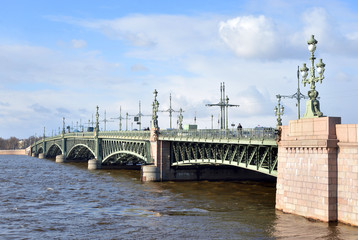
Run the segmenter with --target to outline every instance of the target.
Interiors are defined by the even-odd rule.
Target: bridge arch
[[[219,143],[202,143],[180,142],[172,142],[172,166],[208,165],[222,165],[237,167],[255,171],[272,176],[276,176],[277,172],[277,152],[278,150],[276,146],[267,145],[243,144]]]
[[[148,141],[136,140],[132,140],[118,139],[120,140],[112,139],[106,139],[102,141],[103,157],[103,163],[107,162],[108,164],[116,155],[123,159],[127,157],[132,160],[135,160],[135,162],[142,162],[146,163],[150,162],[150,144]],[[138,159],[136,160],[132,158]],[[115,160],[113,163],[117,161]]]
[[[143,162],[147,163],[148,161],[147,157],[137,153],[130,151],[123,150],[121,151],[117,151],[112,153],[104,158],[102,162],[104,163],[108,161],[113,157],[117,155],[127,155],[132,156],[138,159]]]
[[[89,160],[95,158],[95,154],[93,149],[84,144],[77,144],[73,146],[72,147],[69,151],[66,158],[72,160]]]
[[[44,152],[44,150],[42,146],[37,149],[37,154],[36,152],[37,155]]]
[[[47,157],[52,158],[57,157],[55,156],[59,155],[63,154],[63,150],[61,146],[57,143],[52,143],[50,147],[49,147],[47,152],[46,155]]]

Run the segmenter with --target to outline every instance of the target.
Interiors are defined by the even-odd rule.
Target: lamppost
[[[65,117],[63,117],[62,121],[63,119],[62,124],[62,138],[64,136],[65,132]]]
[[[213,131],[213,117],[214,117],[212,113],[211,118],[211,128]]]
[[[178,120],[179,130],[183,130],[183,117],[182,112],[183,112],[182,108],[180,108],[179,113]]]
[[[122,117],[121,110],[121,105],[120,107],[120,113],[119,117],[115,118],[110,118],[113,119],[118,119],[119,121],[119,131],[122,131],[122,120],[126,118],[124,118]]]
[[[153,93],[154,95],[154,100],[152,104],[152,128],[158,129],[159,128],[158,125],[158,117],[157,113],[159,109],[159,102],[157,100],[157,95],[158,93],[156,89],[155,89]]]
[[[275,116],[277,116],[277,123],[276,127],[279,128],[279,126],[282,126],[282,119],[281,117],[284,113],[284,109],[283,104],[282,106],[280,102],[281,100],[281,95],[276,95],[278,101],[278,105],[274,107]]]
[[[99,108],[97,104],[96,109],[96,120],[95,125],[96,123],[95,128],[95,136],[98,140],[99,128]]]
[[[228,107],[238,107],[241,105],[237,105],[229,104],[229,99],[227,95],[225,99],[225,83],[221,83],[220,88],[221,95],[220,102],[216,104],[207,104],[205,105],[210,107],[213,106],[220,106],[220,110],[221,110],[220,114],[221,118],[220,122],[221,124],[220,129],[228,129]]]
[[[309,98],[307,96],[303,95],[300,91],[299,74],[299,68],[298,66],[297,73],[297,92],[292,95],[281,95],[282,98],[287,98],[296,99],[297,101],[296,105],[297,109],[297,119],[300,119],[300,104],[301,98],[305,99]]]
[[[172,101],[171,92],[170,94],[170,102],[169,109],[165,110],[158,110],[158,112],[169,112],[170,123],[169,128],[172,129],[172,113],[175,112],[180,112],[178,111],[177,111],[172,108],[172,104],[170,103],[172,103],[171,99]]]
[[[320,110],[320,106],[319,102],[317,98],[319,94],[317,90],[315,85],[319,80],[321,84],[324,77],[325,65],[320,58],[319,61],[316,65],[317,69],[317,73],[319,74],[319,78],[315,76],[315,72],[314,59],[315,61],[314,53],[316,49],[316,45],[318,42],[314,37],[314,35],[311,35],[311,38],[307,41],[308,45],[308,49],[311,53],[311,57],[309,58],[311,62],[310,77],[307,79],[309,69],[307,68],[305,63],[303,63],[303,67],[300,69],[302,77],[302,82],[305,87],[307,83],[310,84],[310,89],[308,93],[309,100],[307,100],[306,107],[306,113],[304,114],[304,118],[308,118],[321,117],[324,115]]]

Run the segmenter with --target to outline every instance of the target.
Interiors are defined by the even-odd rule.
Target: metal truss
[[[117,155],[127,155],[134,156],[139,159],[149,164],[151,160],[150,155],[150,145],[149,141],[139,141],[121,140],[107,139],[103,139],[102,142],[102,152],[103,162],[104,162],[111,158],[112,156]],[[120,156],[117,158],[120,159]]]
[[[126,155],[127,161],[134,162],[149,163],[151,162],[150,151],[150,144],[148,140],[141,140],[142,135],[133,135],[127,134],[123,137],[133,137],[135,140],[123,139],[120,135],[121,139],[115,139],[115,134],[108,134],[100,138],[100,154],[104,163],[109,159],[112,163],[116,161],[120,162],[124,162],[123,158]],[[95,150],[96,144],[95,139],[91,136],[83,135],[85,136],[80,136],[73,134],[69,134],[65,136],[67,153],[66,159],[77,160],[88,160],[95,157]],[[47,158],[54,158],[58,155],[63,154],[62,138],[46,138],[44,143],[43,141],[39,141],[34,145],[32,147],[32,152],[37,155],[44,152]],[[146,136],[147,132],[145,132]]]
[[[184,142],[176,142],[171,142],[172,154],[172,166],[182,166],[202,164],[221,165],[230,165],[249,169],[273,176],[277,176],[277,146],[267,145],[254,145],[238,144],[216,143],[206,143]]]
[[[159,135],[159,140],[163,141],[167,141],[171,143],[171,166],[177,166],[196,165],[200,164],[227,165],[245,168],[273,176],[277,175],[277,145],[275,140],[276,134],[271,131],[261,130],[251,130],[253,131],[244,130],[241,132],[233,132],[228,135],[228,131],[197,131],[190,132],[190,135],[183,135],[183,132],[176,132]],[[76,160],[88,160],[95,157],[96,147],[96,141],[98,141],[99,150],[98,154],[103,163],[124,163],[129,162],[146,164],[154,162],[151,158],[149,136],[148,131],[131,133],[123,132],[119,133],[115,132],[102,132],[97,140],[92,133],[72,133],[45,139],[45,141],[41,140],[32,145],[32,153],[38,154],[45,153],[45,157],[52,158],[63,153],[63,146],[66,149],[65,154],[67,159]]]

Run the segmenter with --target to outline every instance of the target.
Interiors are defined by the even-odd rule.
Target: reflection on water
[[[87,163],[75,163],[57,164],[53,161],[21,156],[0,156],[0,215],[0,239],[170,239],[357,239],[358,228],[340,224],[329,224],[311,221],[304,218],[275,210],[275,183],[242,182],[179,182],[145,183],[140,182],[139,171],[127,170],[111,170],[87,171]]]

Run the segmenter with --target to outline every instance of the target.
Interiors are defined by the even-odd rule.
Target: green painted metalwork
[[[219,129],[211,130],[207,129],[203,130],[161,130],[158,140],[175,141],[198,142],[209,142],[226,143],[249,144],[277,145],[276,140],[276,130],[272,128],[259,128],[253,129],[246,128],[239,130],[223,130]]]
[[[282,119],[281,117],[284,113],[284,108],[282,104],[281,106],[281,98],[282,96],[278,94],[279,95],[276,95],[278,103],[278,105],[274,107],[275,116],[277,116],[277,123],[276,127],[279,128],[279,126],[282,126]]]
[[[301,113],[300,115],[300,111],[301,99],[307,99],[308,97],[302,94],[300,90],[299,75],[299,67],[298,65],[297,72],[297,92],[292,95],[279,95],[283,98],[287,98],[296,99],[297,101],[296,105],[297,109],[297,119],[300,119]]]
[[[219,106],[220,108],[220,117],[221,115],[220,123],[221,125],[220,129],[228,129],[228,108],[231,107],[238,107],[241,105],[237,105],[229,104],[229,99],[227,95],[225,98],[225,83],[223,82],[224,83],[220,83],[220,102],[216,104],[207,104],[205,105],[210,107],[213,106]]]
[[[97,145],[97,141],[101,143],[98,147],[98,156],[102,162],[106,162],[111,156],[118,154],[126,154],[134,156],[146,163],[151,163],[150,152],[150,144],[149,139],[150,135],[150,131],[131,131],[127,132],[123,131],[118,132],[98,132],[98,134],[91,132],[83,132],[69,133],[57,136],[45,138],[45,140],[41,140],[37,142],[31,147],[32,151],[38,155],[40,153],[45,153],[47,158],[54,158],[58,155],[63,154],[69,159],[73,160],[80,159],[85,159],[97,157],[96,153]],[[69,150],[67,155],[64,151],[63,142],[65,142],[65,148]],[[46,146],[49,146],[49,150],[46,152]]]
[[[158,116],[157,114],[159,110],[159,102],[157,100],[157,95],[158,93],[156,89],[155,89],[153,93],[154,95],[154,100],[152,106],[152,128],[156,128],[157,129],[159,128],[158,123]]]
[[[307,42],[309,51],[311,52],[311,57],[309,58],[311,62],[310,77],[307,79],[309,69],[307,68],[305,62],[300,70],[302,75],[302,82],[305,87],[307,83],[310,84],[310,90],[308,91],[308,95],[309,99],[306,104],[306,113],[304,114],[304,118],[322,117],[323,113],[320,110],[320,104],[317,98],[319,94],[316,90],[316,82],[320,81],[321,84],[324,77],[325,66],[321,58],[317,64],[316,63],[317,71],[320,76],[318,77],[315,76],[315,70],[314,62],[315,58],[314,53],[316,49],[316,45],[318,42],[314,37],[312,34],[311,37]]]
[[[172,166],[182,166],[203,164],[208,165],[227,165],[240,167],[256,171],[273,176],[277,176],[277,146],[263,145],[226,144],[216,143],[199,143],[191,142],[171,141],[172,155]]]
[[[205,164],[228,165],[245,168],[275,176],[277,167],[277,157],[276,130],[271,128],[255,128],[257,129],[227,130],[191,130],[187,131],[179,130],[160,130],[158,140],[170,142],[171,148],[171,162],[172,166],[181,166],[201,164]],[[113,131],[101,132],[87,132],[65,133],[52,137],[47,137],[33,144],[31,149],[34,154],[44,153],[46,158],[55,158],[57,155],[64,154],[67,159],[74,160],[88,160],[98,156],[101,163],[121,161],[128,159],[135,163],[148,164],[152,163],[150,152],[150,131]],[[98,146],[98,155],[96,152]]]
[[[184,112],[181,107],[179,111],[178,122],[178,128],[179,130],[183,130],[183,114],[182,113]]]

